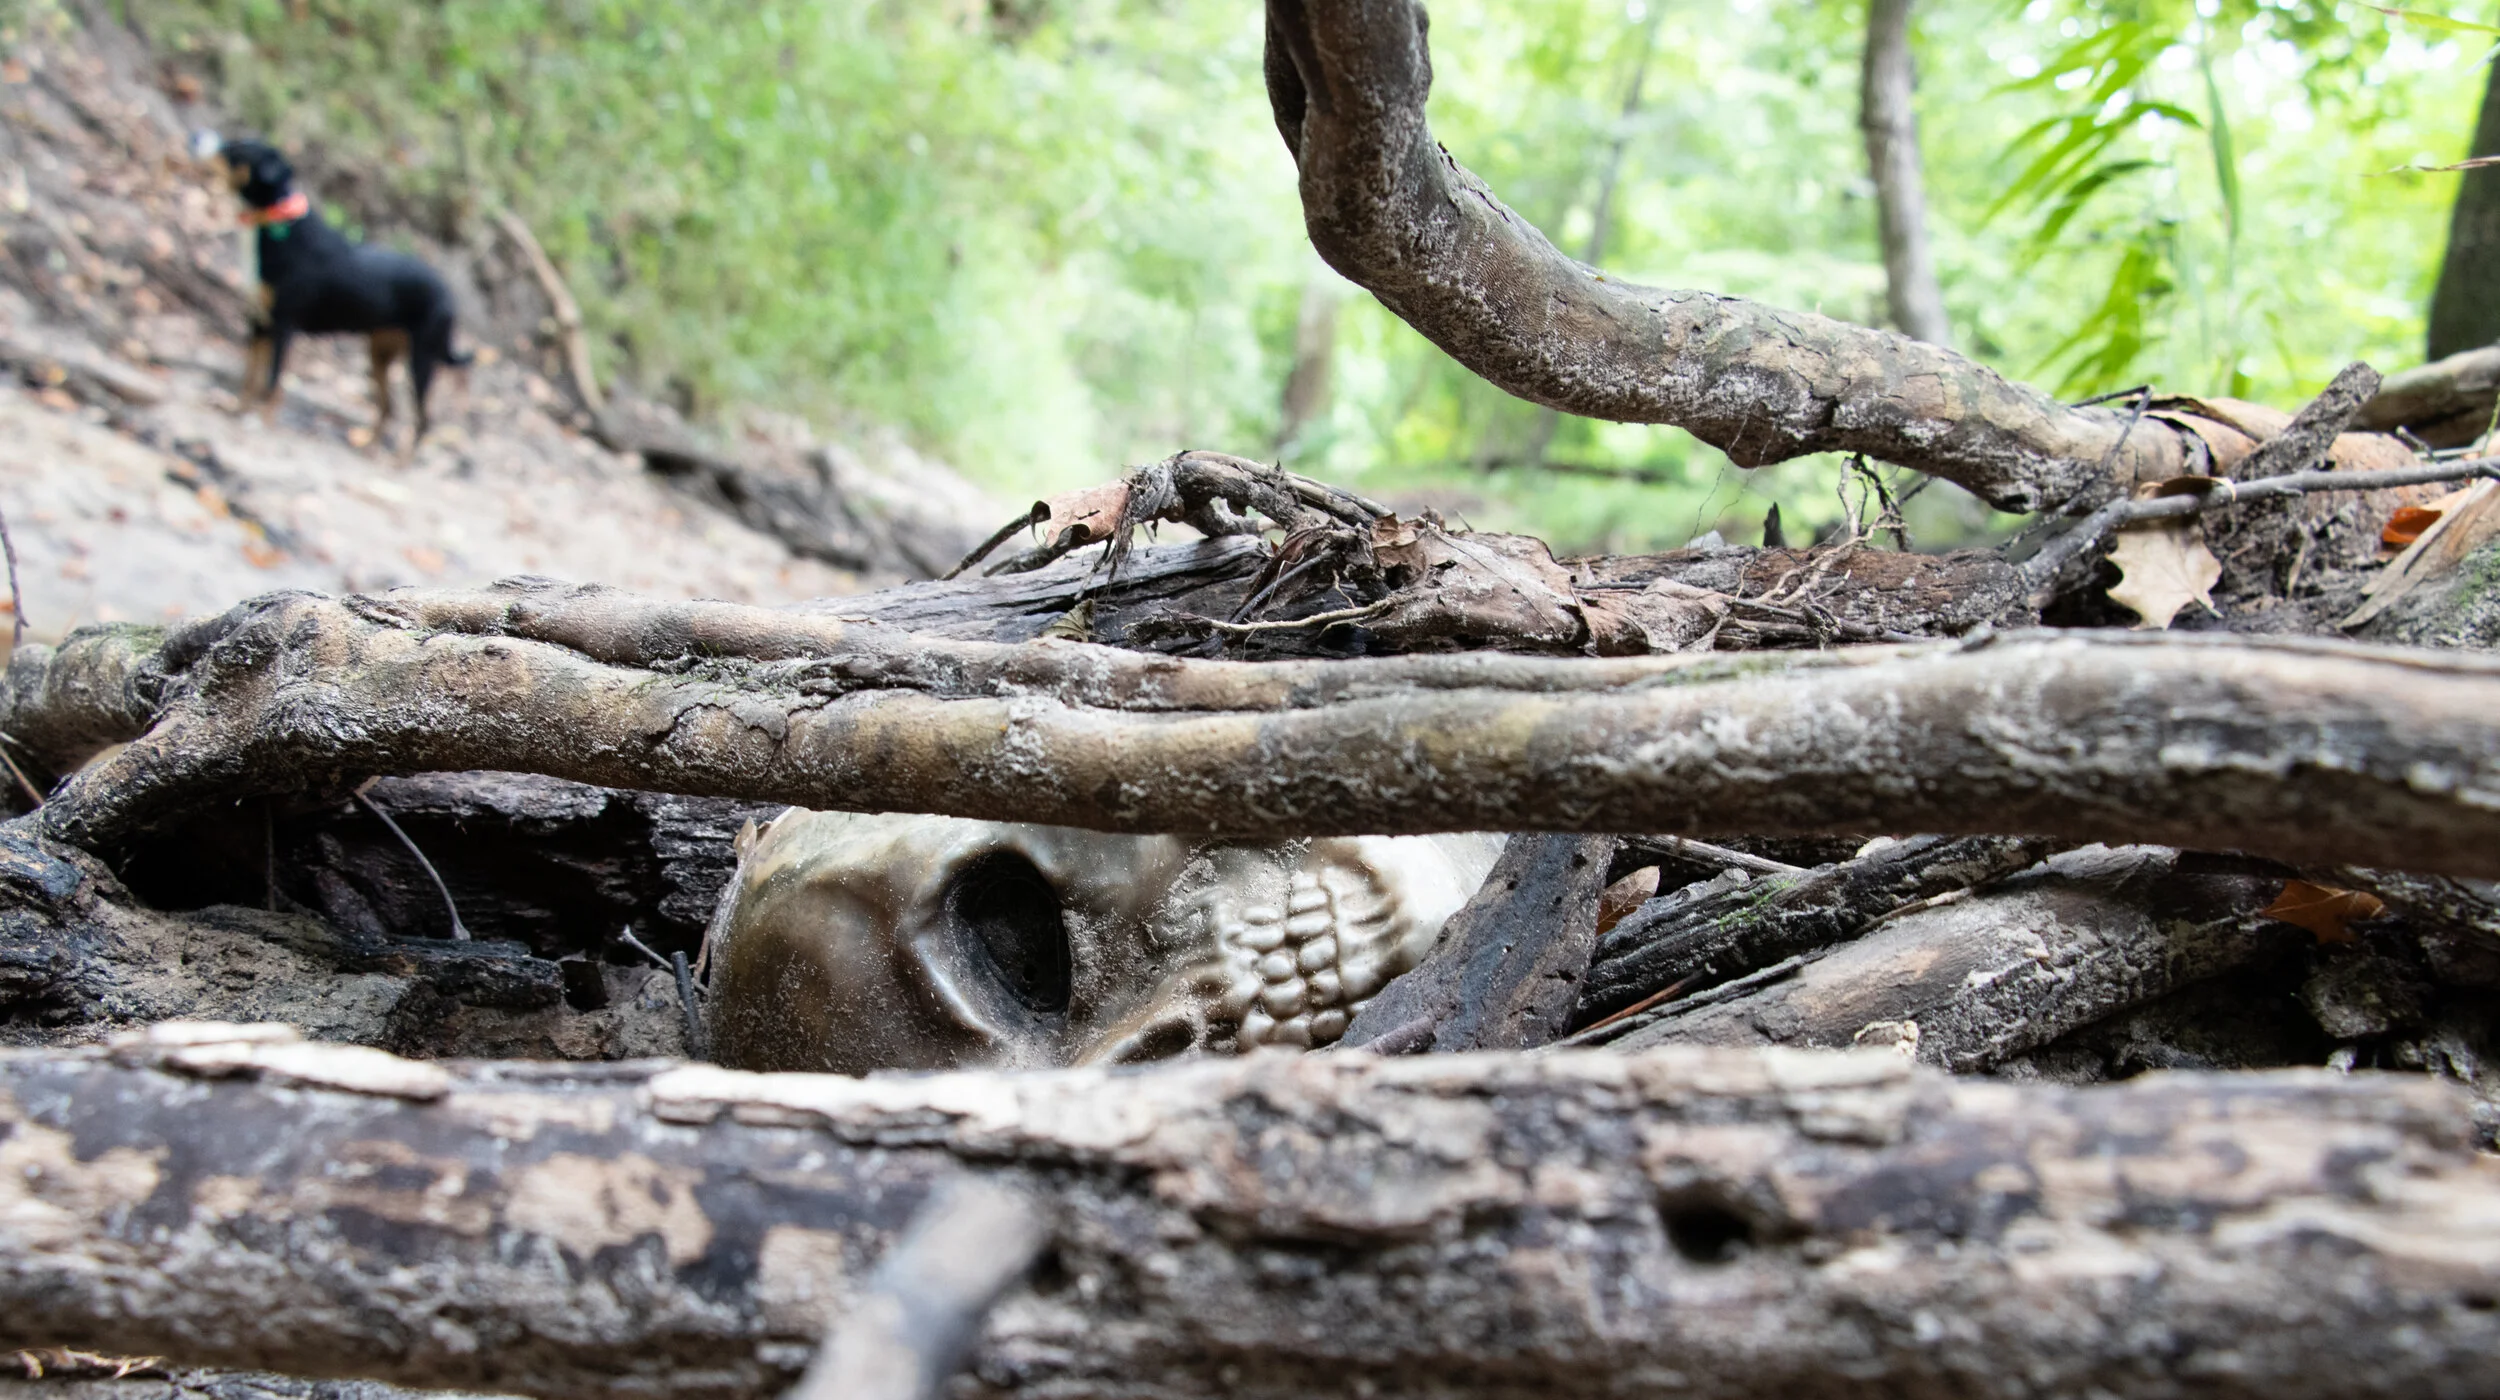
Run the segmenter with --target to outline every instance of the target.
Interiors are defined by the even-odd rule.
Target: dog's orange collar
[[[290,194],[276,204],[260,209],[247,208],[242,212],[241,221],[245,226],[264,226],[294,222],[305,217],[310,209],[308,196],[300,190]]]

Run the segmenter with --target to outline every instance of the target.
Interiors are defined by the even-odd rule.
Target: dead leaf
[[[429,576],[440,574],[447,565],[446,556],[439,550],[424,545],[410,545],[403,550],[403,554],[410,564]]]
[[[1045,539],[1061,540],[1071,528],[1079,531],[1078,544],[1096,543],[1111,538],[1127,505],[1129,490],[1124,480],[1110,483],[1054,497],[1040,503],[1048,512],[1043,528]]]
[[[2401,507],[2393,513],[2381,533],[2381,540],[2384,545],[2397,549],[2413,544],[2441,515],[2440,511],[2423,507]]]
[[[2311,931],[2321,943],[2342,944],[2358,941],[2347,924],[2381,917],[2387,910],[2382,901],[2367,893],[2290,879],[2270,907],[2260,911],[2261,915]]]
[[[283,552],[260,540],[249,540],[244,543],[242,551],[247,562],[259,569],[272,569],[284,562],[285,556]]]
[[[1656,894],[1660,881],[1660,870],[1655,866],[1648,866],[1612,883],[1601,892],[1598,903],[1596,931],[1602,936]]]
[[[2201,603],[2209,612],[2216,612],[2209,590],[2221,578],[2221,565],[2205,544],[2200,523],[2194,517],[2171,517],[2138,522],[2121,528],[2108,557],[2122,571],[2122,581],[2108,590],[2109,598],[2139,614],[2138,630],[2168,629],[2177,612],[2191,602]],[[2212,489],[2211,478],[2183,478],[2138,488],[2138,499]]]

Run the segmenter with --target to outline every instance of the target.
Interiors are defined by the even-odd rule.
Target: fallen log
[[[1523,1056],[1261,1056],[1134,1070],[867,1080],[644,1066],[425,1065],[241,1030],[182,1027],[117,1051],[0,1055],[0,1344],[159,1353],[168,1360],[546,1394],[758,1397],[786,1385],[933,1188],[967,1174],[1029,1192],[1051,1226],[1049,1262],[993,1313],[973,1359],[971,1393],[1267,1397],[1323,1393],[1479,1396],[1892,1394],[2153,1393],[2192,1380],[2201,1395],[2289,1397],[2480,1393],[2500,1338],[2500,1165],[2464,1147],[2460,1096],[2428,1079],[2311,1073],[2156,1077],[2090,1090],[1952,1081],[1891,1056],[1687,1050]]]

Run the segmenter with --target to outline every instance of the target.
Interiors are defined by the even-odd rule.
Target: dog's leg
[[[270,340],[268,328],[264,325],[254,325],[248,341],[246,363],[239,386],[238,405],[240,411],[248,411],[257,404],[269,380]]]
[[[292,335],[292,328],[285,321],[272,322],[268,335],[266,390],[261,406],[264,424],[275,425],[282,398],[280,389],[285,359]]]
[[[373,443],[386,446],[394,414],[394,405],[388,375],[393,362],[407,350],[409,341],[405,331],[387,327],[369,335],[369,361],[375,416]]]
[[[412,399],[413,425],[403,455],[403,460],[412,460],[419,444],[429,427],[428,396],[436,364],[435,357],[425,339],[420,336],[410,348],[408,363]]]

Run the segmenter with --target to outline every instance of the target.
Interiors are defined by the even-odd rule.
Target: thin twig
[[[5,558],[13,621],[12,648],[22,643],[27,629],[20,585],[17,555],[7,525],[5,513],[0,511],[0,554],[5,554]]]
[[[955,566],[939,576],[939,581],[949,581],[957,578],[985,558],[1018,532],[1044,522],[1049,518],[1050,512],[1047,502],[1037,502],[1024,515],[1009,521],[968,554]]]
[[[1575,1036],[1593,1034],[1653,1008],[1676,997],[1696,980],[1697,974],[1681,978],[1656,992],[1575,1032]]]
[[[1360,621],[1386,611],[1402,600],[1394,596],[1371,604],[1312,615],[1301,619],[1244,623],[1232,623],[1203,618],[1205,625],[1224,635],[1245,635],[1264,632],[1303,629],[1326,626],[1341,622]]]
[[[1626,848],[1641,857],[1658,856],[1682,860],[1690,863],[1742,869],[1754,874],[1804,874],[1804,868],[1729,848],[1673,835],[1641,835],[1622,838]]]
[[[636,937],[633,924],[629,923],[623,927],[619,936],[621,941],[650,960],[658,968],[668,970],[672,968],[672,964]]]
[[[438,871],[417,845],[390,815],[370,800],[363,789],[359,788],[353,794],[355,801],[378,820],[393,834],[435,885],[449,915],[452,939],[471,942],[472,936],[463,923],[450,891]]]
[[[27,795],[37,809],[44,804],[44,797],[20,766],[8,754],[5,745],[17,742],[5,733],[0,733],[0,765],[5,765],[9,773],[23,792]]]
[[[687,1037],[689,1057],[699,1060],[708,1058],[708,1047],[703,1016],[698,1002],[689,965],[683,952],[671,952],[668,963],[673,972],[681,1002]]]

